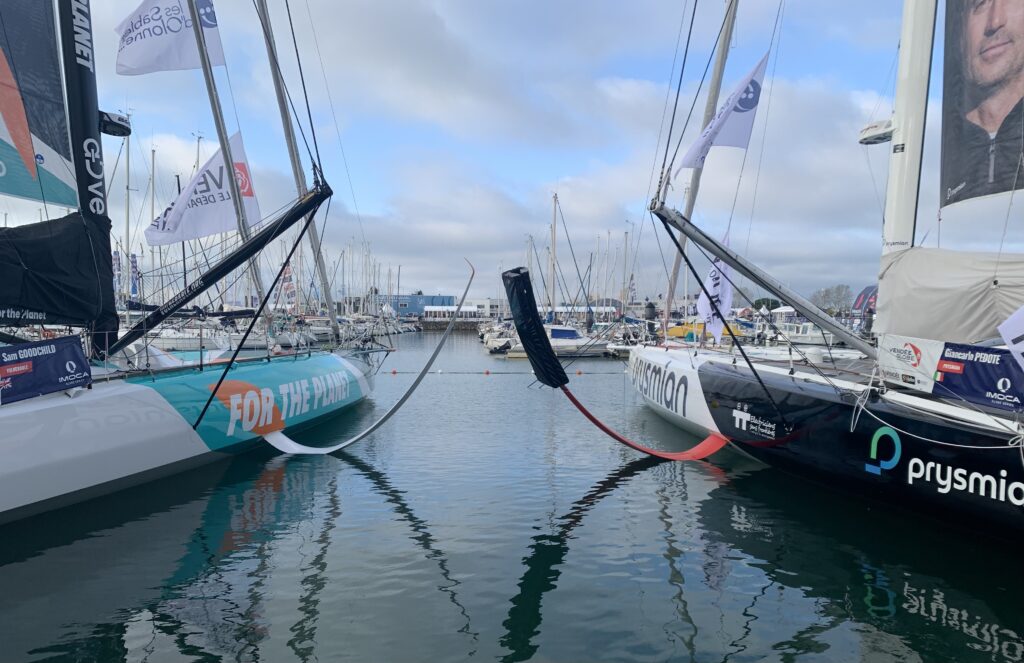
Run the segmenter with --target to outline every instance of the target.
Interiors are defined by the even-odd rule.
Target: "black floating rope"
[[[547,386],[560,389],[578,410],[598,428],[618,442],[649,455],[668,460],[701,460],[718,451],[728,443],[728,439],[714,432],[695,447],[683,452],[665,452],[642,445],[623,436],[604,424],[583,405],[567,387],[569,380],[552,349],[543,325],[539,317],[528,270],[521,267],[503,273],[502,277],[518,334],[537,379]]]

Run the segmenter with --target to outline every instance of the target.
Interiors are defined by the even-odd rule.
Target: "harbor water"
[[[328,456],[285,457],[266,449],[0,529],[0,662],[22,661],[397,661],[908,661],[1011,662],[1024,660],[1024,591],[1016,549],[987,538],[780,473],[726,450],[708,462],[672,463],[649,459],[607,438],[584,419],[563,395],[534,383],[528,362],[489,356],[474,334],[454,335],[419,390],[386,426],[348,451]],[[646,444],[677,450],[695,442],[647,410],[634,393],[620,360],[573,361],[567,369],[575,394],[609,425]],[[396,348],[377,377],[374,395],[346,415],[295,437],[306,444],[341,441],[375,421],[405,391],[441,336],[426,332],[395,337]]]

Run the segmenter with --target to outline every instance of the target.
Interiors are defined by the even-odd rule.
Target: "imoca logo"
[[[877,465],[870,463],[865,463],[865,471],[877,475],[881,475],[882,470],[890,470],[894,468],[899,461],[901,454],[901,442],[898,434],[892,427],[884,426],[876,430],[871,442],[870,451],[870,459],[878,461]],[[879,460],[879,451],[878,453],[879,441],[883,438],[890,438],[893,447],[891,456],[885,460]]]

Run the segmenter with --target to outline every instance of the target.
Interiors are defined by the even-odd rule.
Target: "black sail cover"
[[[117,317],[114,298],[112,262],[109,237],[111,228],[110,220],[103,216],[99,222],[88,221],[77,212],[58,219],[8,228],[0,228],[0,324],[18,326],[36,324],[67,324],[117,332]]]
[[[526,268],[521,267],[503,272],[502,278],[519,338],[524,347],[536,377],[542,383],[553,388],[558,388],[568,383],[568,377],[553,351],[545,329],[540,319],[530,279],[529,272]]]

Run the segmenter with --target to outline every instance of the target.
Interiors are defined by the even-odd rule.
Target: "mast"
[[[712,121],[716,113],[724,70],[727,59],[736,17],[736,12],[739,0],[730,0],[726,10],[725,22],[711,80],[703,118],[702,130]],[[675,291],[683,255],[676,253],[669,282],[664,321],[664,326],[667,333]],[[687,197],[684,215],[686,219],[691,219],[700,183],[703,169],[699,167],[693,170]],[[685,236],[680,244],[685,252],[686,246]],[[688,292],[687,300],[684,304],[684,311],[688,309]],[[686,317],[684,312],[684,322]]]
[[[191,284],[171,298],[125,333],[123,337],[111,346],[110,353],[115,353],[141,337],[149,330],[157,326],[171,315],[218,283],[247,260],[261,251],[300,220],[305,219],[333,194],[331,190],[326,184],[321,184],[313,189],[272,222],[267,224],[249,239],[210,268]]]
[[[893,120],[893,129],[884,223],[882,255],[912,247],[914,243],[928,94],[937,4],[936,0],[905,0],[904,6]]]
[[[628,262],[629,230],[624,231],[623,260],[623,275],[622,279],[623,283],[622,294],[622,309],[621,314],[625,317],[628,303],[628,285],[627,280]]]
[[[130,270],[130,225],[131,221],[130,202],[130,173],[131,135],[125,137],[126,178],[125,189],[125,232],[123,245],[124,249],[126,264],[129,264],[129,272]],[[130,283],[131,279],[129,274],[129,278],[123,280],[124,288],[124,301],[127,302],[130,298]]]
[[[556,225],[558,198],[557,193],[553,193],[553,212],[551,228],[551,246],[549,258],[549,302],[551,322],[555,323],[555,317],[556,285],[557,280],[556,271]]]
[[[234,173],[234,161],[230,148],[222,111],[208,54],[202,20],[199,13],[196,0],[188,0],[188,5],[212,112],[225,165],[225,172],[230,188],[239,234],[244,242],[249,240],[250,232],[238,183]],[[261,302],[264,298],[264,289],[257,259],[253,256],[249,261],[250,274]]]
[[[107,216],[107,200],[95,71],[90,5],[89,0],[58,0],[58,18],[65,83],[65,90],[71,141],[71,152],[77,183],[77,195],[81,214],[85,221],[103,230],[104,245],[94,247],[97,260],[104,264],[111,260],[110,241],[111,222]],[[117,340],[118,320],[113,299],[113,290],[111,284],[101,290],[100,311],[91,335],[92,355],[97,356]]]

